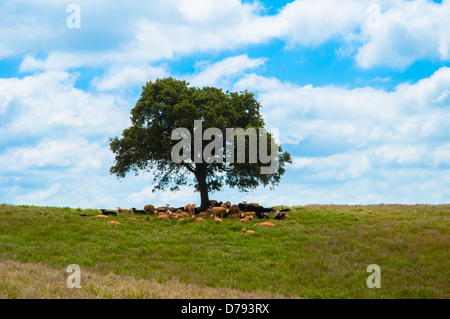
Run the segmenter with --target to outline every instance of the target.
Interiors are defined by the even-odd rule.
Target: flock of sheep
[[[167,204],[163,207],[156,208],[152,205],[145,205],[142,211],[135,208],[127,209],[123,209],[118,206],[116,211],[101,209],[102,215],[92,216],[92,218],[105,219],[112,215],[117,217],[117,214],[133,214],[157,215],[157,220],[173,220],[171,219],[181,220],[189,218],[196,222],[202,222],[209,218],[214,221],[223,222],[223,218],[230,217],[230,218],[239,219],[239,222],[244,223],[256,218],[261,219],[269,219],[271,214],[275,220],[282,220],[288,218],[287,212],[291,209],[282,209],[276,210],[274,207],[266,208],[256,203],[247,203],[245,202],[233,205],[228,201],[224,203],[211,200],[209,208],[203,211],[194,204],[188,204],[182,207],[175,208]],[[275,224],[268,222],[262,222],[254,226],[273,227]],[[112,221],[107,224],[119,226],[120,222]],[[242,231],[250,234],[255,232],[244,228],[243,227]],[[139,220],[131,217],[122,220]]]

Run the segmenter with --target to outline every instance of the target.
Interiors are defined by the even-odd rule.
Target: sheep
[[[100,210],[102,213],[102,215],[108,215],[117,216],[117,213],[116,212],[103,209],[100,209]]]
[[[209,203],[209,207],[212,208],[213,207],[218,203],[217,200],[210,200]]]
[[[147,213],[143,210],[138,210],[135,208],[131,208],[132,211],[136,214],[145,214]]]
[[[251,203],[246,205],[250,206],[251,204],[251,206],[258,207],[261,205],[257,203]]]
[[[219,206],[227,209],[230,209],[231,205],[231,204],[228,200],[227,202],[222,204],[223,205]]]
[[[216,215],[220,215],[221,218],[223,218],[224,214],[226,217],[230,211],[230,209],[223,207],[214,207],[208,210],[212,213]]]
[[[193,215],[195,212],[195,206],[197,205],[193,204],[188,204],[184,206],[184,211],[188,213],[189,215]]]
[[[254,234],[255,232],[256,231],[248,230],[245,228],[244,229],[243,227],[242,232],[249,234]]]
[[[130,210],[128,209],[122,209],[119,207],[117,207],[118,213],[122,213],[120,214],[125,213],[130,213]]]
[[[108,222],[108,225],[112,225],[115,226],[120,225],[120,223],[116,221],[112,221]]]
[[[186,212],[181,210],[182,209],[178,209],[177,212],[182,218],[186,218],[190,217],[190,214]]]
[[[253,216],[249,215],[251,216],[247,216],[243,218],[241,218],[239,222],[243,223],[253,220]]]
[[[169,219],[177,219],[183,216],[180,215],[182,214],[179,214],[175,212],[175,213],[170,211],[169,214]]]
[[[198,217],[207,217],[209,213],[209,211],[205,211],[198,213]],[[192,216],[194,216],[193,214]]]
[[[168,220],[170,219],[170,215],[168,214],[162,214],[164,215],[160,215],[156,218],[159,220]]]
[[[202,218],[197,218],[193,215],[192,214],[192,218],[194,222],[203,222],[206,221]]]
[[[285,209],[279,209],[280,212],[289,212],[292,210],[288,208]]]
[[[288,216],[288,215],[284,213],[283,213],[278,210],[277,213],[277,214],[274,218],[274,219],[279,220],[283,220],[289,217]]]
[[[210,216],[213,221],[222,222],[224,221],[220,218],[216,217],[216,215],[215,214],[211,214],[211,216]]]
[[[238,212],[233,214],[232,213],[231,218],[238,219],[236,218],[241,218],[241,212]]]
[[[235,204],[231,206],[230,209],[230,214],[233,214],[239,212],[240,209],[239,209],[238,205]]]
[[[245,216],[249,216],[256,217],[256,213],[252,211],[249,211],[244,213]]]
[[[267,227],[274,227],[275,225],[273,223],[269,222],[264,222],[260,223],[254,224],[254,226]]]
[[[84,217],[88,217],[90,216],[85,214],[81,214],[79,216]]]
[[[96,216],[92,216],[89,218],[100,219],[106,219],[110,217],[106,215],[98,215]]]
[[[238,206],[239,210],[244,211],[246,211],[247,205],[243,203],[239,203]]]
[[[152,215],[155,213],[155,207],[153,205],[149,204],[147,205],[145,205],[143,210],[147,213],[151,213],[149,214]]]

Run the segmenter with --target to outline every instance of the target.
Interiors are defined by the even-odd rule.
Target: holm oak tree
[[[252,161],[248,160],[251,153],[249,145],[250,137],[243,134],[246,161],[227,161],[225,156],[238,152],[239,143],[235,144],[234,139],[239,139],[239,134],[232,138],[232,143],[219,135],[211,135],[208,139],[222,137],[224,142],[213,150],[216,161],[206,160],[197,161],[194,144],[183,149],[188,153],[187,159],[178,163],[173,160],[173,148],[181,141],[172,139],[172,133],[175,129],[182,128],[188,133],[185,138],[199,133],[203,141],[200,150],[201,156],[210,143],[204,140],[209,137],[203,133],[210,128],[215,128],[215,131],[225,132],[229,129],[242,128],[246,133],[249,128],[264,129],[264,122],[260,113],[261,105],[250,92],[224,92],[220,89],[212,87],[195,88],[189,86],[189,83],[169,77],[146,83],[143,87],[141,95],[135,106],[131,111],[131,119],[132,125],[124,130],[121,137],[110,138],[110,149],[115,155],[114,165],[109,172],[123,179],[129,171],[138,175],[141,170],[153,173],[153,191],[169,189],[173,192],[183,185],[194,186],[201,196],[201,208],[206,209],[209,204],[208,192],[221,190],[224,185],[244,191],[254,190],[259,185],[274,187],[279,183],[285,171],[285,163],[292,163],[290,154],[274,143],[273,137],[269,134],[267,139],[257,143],[267,143],[266,148],[276,153],[276,169],[269,174],[261,172],[261,168],[267,166],[267,161],[262,160],[261,153]],[[201,122],[200,134],[194,124]],[[223,152],[218,152],[219,147],[223,147]]]

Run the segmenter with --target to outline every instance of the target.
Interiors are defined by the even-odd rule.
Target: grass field
[[[259,298],[449,298],[450,278],[449,256],[450,248],[450,205],[301,206],[293,207],[288,219],[281,221],[271,220],[275,225],[274,229],[253,226],[258,220],[243,225],[232,219],[225,219],[223,223],[212,222],[194,223],[189,220],[157,221],[154,216],[136,216],[140,221],[122,221],[123,215],[103,220],[80,217],[80,214],[97,215],[99,211],[65,208],[24,206],[15,206],[3,204],[0,208],[0,298]],[[70,263],[80,265],[82,274],[81,289],[68,289],[65,285],[69,274],[64,271]],[[381,288],[368,289],[366,267],[375,263],[381,267]],[[118,220],[122,225],[112,227],[106,223],[110,220]],[[251,235],[241,232],[242,227],[256,231]]]

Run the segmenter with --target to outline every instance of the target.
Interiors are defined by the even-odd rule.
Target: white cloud
[[[450,1],[442,1],[442,5],[430,1],[420,0],[416,1],[385,1],[380,5],[382,12],[380,18],[380,24],[379,28],[370,27],[366,24],[362,25],[364,37],[368,39],[358,50],[356,60],[362,68],[372,68],[376,66],[387,66],[402,69],[418,60],[427,59],[448,61],[450,57],[449,53],[450,47],[450,36],[448,30],[450,30]]]
[[[61,71],[50,71],[32,76],[28,76],[21,79],[16,78],[0,79],[0,106],[4,119],[12,119],[0,127],[0,142],[26,136],[40,136],[54,129],[58,128],[67,134],[90,135],[98,133],[111,134],[126,126],[128,122],[127,117],[131,105],[120,97],[115,95],[89,93],[74,87],[76,76]]]
[[[242,72],[247,69],[252,69],[262,65],[266,62],[265,58],[252,59],[245,55],[238,55],[240,56],[229,57],[210,65],[204,65],[207,63],[200,63],[202,70],[198,73],[189,81],[192,86],[228,86],[223,83],[224,78],[227,79],[234,75],[242,76]]]
[[[292,48],[299,46],[316,46],[331,40],[339,41],[343,46],[337,51],[346,55],[356,52],[356,60],[361,67],[368,68],[380,65],[396,68],[403,68],[420,59],[450,60],[450,42],[449,29],[450,1],[443,1],[441,5],[425,0],[407,1],[399,0],[395,1],[319,0],[298,0],[290,2],[274,15],[265,15],[262,7],[258,2],[244,3],[238,0],[178,1],[136,1],[126,5],[104,1],[79,1],[83,23],[80,29],[69,29],[66,24],[67,14],[64,2],[51,2],[29,1],[13,5],[7,2],[0,4],[0,11],[5,18],[0,23],[0,57],[23,55],[25,59],[20,67],[22,71],[65,69],[82,66],[103,66],[108,63],[140,64],[158,61],[197,52],[230,50],[250,44],[262,44],[274,39],[286,40],[286,46]],[[369,22],[373,13],[366,10],[371,6],[378,3],[380,8],[380,27],[374,27]]]
[[[135,87],[144,85],[148,81],[154,80],[159,77],[164,77],[168,75],[168,72],[162,67],[153,67],[147,64],[141,65],[125,65],[115,66],[111,68],[100,78],[95,78],[92,82],[99,91],[103,91],[112,90]]]

